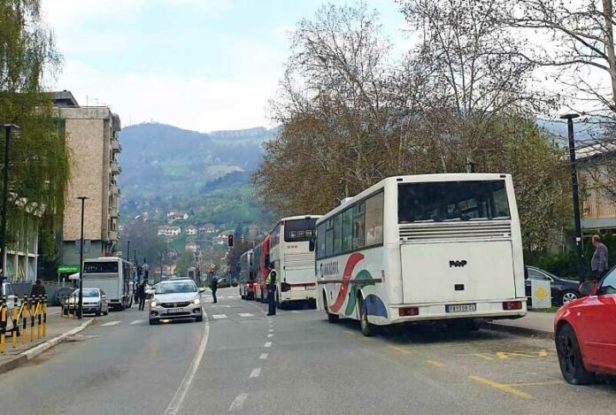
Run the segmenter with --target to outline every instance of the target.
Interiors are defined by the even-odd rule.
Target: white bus
[[[133,283],[131,279],[133,275],[133,264],[118,257],[102,257],[93,259],[85,259],[83,265],[83,288],[101,288],[107,295],[110,308],[121,310],[131,307],[133,302]]]
[[[316,279],[314,270],[315,256],[315,246],[314,241],[316,220],[321,216],[310,215],[282,218],[270,233],[270,261],[278,272],[277,291],[277,303],[281,305],[297,301],[308,301],[311,305],[316,306]]]
[[[341,317],[359,320],[364,335],[372,335],[375,326],[433,320],[450,320],[473,329],[484,319],[519,318],[526,314],[523,255],[519,220],[511,176],[504,174],[434,174],[387,178],[352,198],[317,221],[317,252],[316,269],[319,288],[318,307],[326,312],[331,323]]]
[[[255,281],[253,267],[253,259],[254,253],[252,249],[251,249],[241,254],[239,262],[239,285],[238,283],[240,298],[250,300],[255,300]]]

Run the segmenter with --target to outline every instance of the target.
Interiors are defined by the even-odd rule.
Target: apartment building
[[[85,203],[84,232],[85,245],[84,257],[88,258],[111,255],[117,250],[120,191],[117,180],[121,170],[118,159],[121,148],[118,138],[118,134],[121,128],[120,118],[105,106],[80,106],[70,91],[55,92],[55,105],[60,127],[64,130],[71,153],[71,177],[68,189],[64,217],[63,229],[62,264],[78,264],[81,216],[81,202],[78,198],[84,196],[88,198]]]

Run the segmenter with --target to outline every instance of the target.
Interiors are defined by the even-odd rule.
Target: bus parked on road
[[[119,257],[101,257],[93,259],[85,259],[83,265],[83,288],[98,288],[102,290],[106,293],[109,307],[119,310],[123,310],[132,307],[133,297],[133,282],[131,278],[133,274],[133,264]]]
[[[239,278],[239,282],[238,284],[240,297],[243,299],[254,300],[255,296],[255,281],[253,267],[253,258],[254,252],[252,249],[243,253],[240,257],[239,263],[240,265]]]
[[[262,242],[257,245],[253,250],[253,269],[255,282],[254,286],[254,298],[258,301],[264,302],[267,301],[267,296],[266,279],[270,271],[269,265],[270,261],[270,237],[268,234]]]
[[[484,319],[519,318],[526,314],[524,271],[520,226],[511,175],[502,174],[432,174],[425,175],[390,177],[347,200],[317,221],[316,273],[319,290],[318,301],[320,310],[325,310],[331,323],[343,317],[359,320],[363,335],[371,335],[376,326],[434,320],[447,320],[473,329]]]
[[[307,301],[311,304],[316,305],[316,281],[314,265],[315,261],[314,244],[316,220],[321,216],[311,215],[282,218],[270,233],[271,240],[270,259],[278,273],[276,300],[279,306],[298,301]]]

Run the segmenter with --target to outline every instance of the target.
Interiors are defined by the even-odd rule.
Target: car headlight
[[[154,301],[151,301],[150,305],[153,307],[155,307],[159,304],[158,303],[156,300],[152,300]]]
[[[200,300],[199,298],[195,298],[193,302],[195,305],[200,304]]]

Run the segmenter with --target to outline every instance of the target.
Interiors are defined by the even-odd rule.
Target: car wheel
[[[573,328],[568,324],[564,324],[558,331],[556,337],[556,346],[561,372],[565,380],[569,383],[575,385],[582,385],[587,384],[592,381],[594,375],[585,369],[579,344]]]
[[[579,298],[579,294],[578,294],[574,291],[565,291],[561,293],[560,304],[563,305],[575,300]]]
[[[374,335],[374,329],[373,325],[369,323],[367,316],[367,312],[365,308],[363,299],[360,298],[359,301],[360,323],[361,333],[366,337],[370,337]]]
[[[99,309],[99,310],[96,311],[95,315],[98,317],[100,317],[102,313],[102,305]]]

